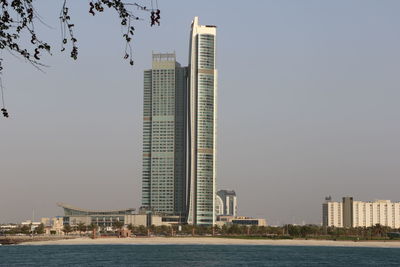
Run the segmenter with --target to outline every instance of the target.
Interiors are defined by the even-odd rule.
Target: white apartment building
[[[394,228],[400,228],[400,202],[392,202],[389,200],[376,200],[372,202],[356,201],[349,197],[343,198],[343,202],[334,202],[328,197],[323,205],[323,226],[346,227],[369,227],[378,224]],[[351,210],[345,211],[345,210],[347,206]],[[351,222],[350,224],[346,225],[345,221]]]
[[[323,205],[323,225],[325,226],[338,227],[343,227],[343,222],[342,218],[343,210],[342,203],[340,202],[326,201]]]
[[[353,227],[367,227],[379,224],[384,226],[388,226],[392,228],[400,228],[400,202],[392,202],[389,200],[377,200],[373,202],[353,201],[353,216],[352,220],[353,224]]]

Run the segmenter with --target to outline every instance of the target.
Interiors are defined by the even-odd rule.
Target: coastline
[[[259,245],[282,246],[322,246],[345,247],[365,247],[388,248],[400,248],[400,241],[392,241],[388,240],[384,241],[342,241],[302,239],[279,240],[263,239],[244,239],[224,238],[202,237],[157,237],[123,238],[101,238],[93,239],[82,237],[81,238],[57,240],[23,242],[18,245]]]
[[[21,236],[15,235],[8,235],[6,236],[0,236],[0,245],[15,245],[23,243],[48,242],[46,241],[56,241],[64,239],[72,239],[77,237],[69,236],[29,236],[25,235]]]

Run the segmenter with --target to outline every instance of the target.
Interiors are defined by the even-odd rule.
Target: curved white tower
[[[216,102],[217,80],[217,73],[215,61],[216,35],[216,26],[206,26],[198,24],[198,17],[195,17],[192,23],[191,37],[190,42],[189,67],[189,138],[190,142],[189,163],[188,224],[207,225],[211,225],[215,224],[215,209],[216,143]]]

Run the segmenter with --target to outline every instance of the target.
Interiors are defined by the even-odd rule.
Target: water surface
[[[38,246],[0,246],[0,266],[134,266],[400,266],[400,249],[394,248],[324,247],[291,246],[231,245],[52,245]]]

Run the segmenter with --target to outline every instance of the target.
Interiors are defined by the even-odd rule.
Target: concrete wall
[[[127,225],[131,224],[134,226],[146,226],[147,224],[147,215],[145,214],[139,214],[135,215],[125,215],[125,224]]]

